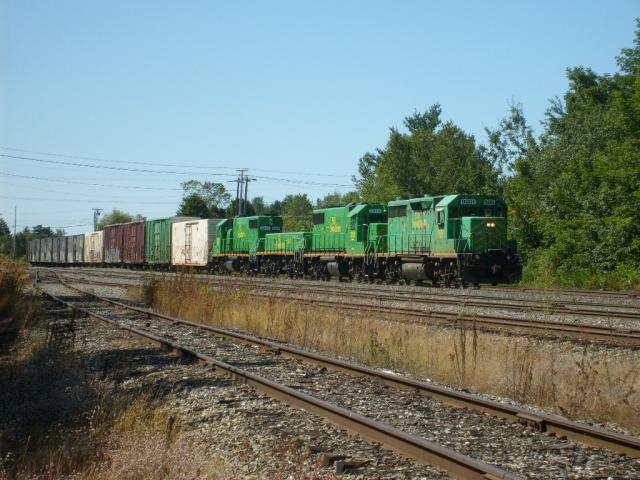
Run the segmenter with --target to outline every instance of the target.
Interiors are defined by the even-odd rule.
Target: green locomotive
[[[216,242],[211,255],[211,264],[214,271],[275,275],[285,273],[292,277],[354,279],[370,281],[383,280],[388,282],[429,280],[447,285],[512,282],[517,281],[522,273],[515,242],[507,239],[507,208],[503,200],[494,196],[472,195],[444,195],[395,200],[385,204],[363,203],[313,210],[313,232],[282,232],[282,218],[277,216],[254,216],[223,220],[217,225]]]
[[[265,237],[269,232],[282,232],[282,218],[278,216],[250,216],[221,220],[216,227],[216,240],[210,256],[210,264],[211,270],[221,272],[241,272],[250,274],[259,273],[258,259],[263,252]]]
[[[515,282],[521,276],[521,268],[514,241],[507,240],[507,208],[503,200],[494,196],[470,195],[447,195],[443,196],[426,196],[389,202],[388,233],[385,244],[376,249],[377,270],[384,272],[385,278],[395,281],[404,279],[417,281],[428,280],[450,284]]]

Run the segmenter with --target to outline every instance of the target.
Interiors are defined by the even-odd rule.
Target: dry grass
[[[219,462],[205,455],[204,450],[192,444],[187,431],[183,431],[181,419],[167,407],[167,399],[148,389],[137,391],[126,390],[92,369],[87,358],[73,351],[73,329],[59,328],[41,322],[29,326],[11,339],[0,335],[0,479],[64,478],[87,479],[170,479],[221,478],[225,470]]]
[[[171,390],[157,385],[155,376],[148,380],[141,376],[126,386],[114,378],[127,378],[130,366],[127,362],[101,360],[103,351],[76,350],[78,324],[75,317],[67,313],[55,314],[42,312],[18,332],[0,335],[0,480],[48,479],[53,480],[71,479],[84,480],[218,479],[239,478],[229,465],[236,460],[233,453],[213,454],[210,443],[217,439],[205,437],[190,421],[189,413],[173,406],[176,402]],[[256,478],[290,478],[315,480],[332,477],[319,475],[315,459],[293,442],[283,441],[273,446],[270,461],[264,461],[265,471],[257,474]],[[12,276],[15,281],[14,295],[22,298],[26,282],[19,267]],[[116,341],[115,349],[122,348]]]
[[[157,310],[176,316],[244,330],[318,350],[346,356],[370,365],[403,371],[421,377],[538,406],[577,419],[617,424],[634,433],[640,433],[640,352],[623,349],[578,346],[569,342],[558,342],[480,332],[474,329],[446,329],[397,321],[383,316],[355,315],[330,309],[306,306],[286,300],[250,298],[240,287],[217,290],[185,277],[153,282],[143,288],[145,300]]]
[[[0,333],[17,331],[30,319],[33,317],[35,311],[33,303],[25,292],[25,287],[28,283],[29,279],[25,264],[11,260],[5,257],[0,256]]]

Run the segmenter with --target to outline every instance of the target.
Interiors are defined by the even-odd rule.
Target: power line
[[[152,190],[175,191],[183,191],[183,188],[161,187],[155,187],[133,186],[110,184],[93,183],[62,179],[58,179],[21,175],[13,174],[2,172],[0,172],[0,176],[8,176],[17,178],[28,179],[58,183],[75,184],[79,185],[96,186],[114,188],[129,189]]]
[[[54,226],[46,225],[43,223],[38,223],[34,224],[28,224],[16,225],[21,228],[25,228],[34,227],[39,225],[53,229],[60,229],[69,228],[80,227],[84,227],[93,226],[91,225],[93,224],[89,223],[70,225]]]
[[[28,189],[37,190],[40,192],[50,194],[59,194],[66,195],[70,193],[76,193],[78,192],[61,191],[55,190],[51,190],[47,187],[40,187],[32,185],[22,185],[2,180],[0,180],[0,184],[3,184],[21,188],[22,189]],[[97,197],[92,196],[91,198],[97,201],[102,201],[104,197],[103,198]],[[106,201],[109,201],[108,197]],[[134,199],[130,201],[135,201]]]
[[[32,154],[52,156],[63,158],[67,158],[81,160],[98,161],[108,163],[131,164],[167,167],[180,167],[206,169],[219,169],[234,170],[236,167],[220,166],[211,166],[176,164],[169,164],[153,162],[128,161],[108,159],[97,157],[73,155],[38,151],[1,146],[0,149]],[[256,168],[252,170],[272,173],[291,174],[295,175],[314,176],[320,176],[344,178],[349,178],[351,175],[341,174],[318,173],[308,172],[299,172]]]
[[[12,155],[4,154],[0,154],[1,157],[52,164],[89,168],[101,169],[117,171],[123,171],[143,173],[186,175],[197,175],[220,176],[230,178],[235,177],[230,174],[194,172],[184,172],[164,170],[158,170],[134,168],[108,166],[74,162],[67,162],[56,160],[49,160],[30,157]],[[317,182],[264,176],[256,176],[256,178],[278,182],[283,182],[293,184],[334,187],[351,187],[352,185]]]
[[[234,177],[230,174],[220,174],[196,172],[182,172],[163,170],[141,169],[137,168],[119,167],[72,162],[67,162],[55,160],[50,160],[28,157],[4,154],[0,154],[1,157],[31,161],[43,163],[90,168],[132,172],[166,174],[191,175],[206,175],[215,176]]]
[[[122,204],[137,204],[160,205],[176,205],[176,202],[141,201],[137,200],[112,200],[96,199],[92,197],[69,199],[43,198],[25,197],[4,196],[0,196],[0,198],[15,200],[33,201],[52,202],[66,202],[89,203],[94,203],[98,201],[105,203]]]

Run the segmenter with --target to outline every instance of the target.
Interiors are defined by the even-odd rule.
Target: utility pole
[[[102,209],[98,208],[93,208],[93,221],[94,231],[97,231],[97,226]]]
[[[239,176],[237,180],[237,193],[236,197],[237,205],[236,211],[238,216],[242,216],[245,212],[246,192],[246,180],[245,173],[249,170],[245,168],[237,169]]]
[[[14,222],[13,243],[13,257],[14,261],[16,259],[17,247],[17,242],[16,244],[17,238],[17,206],[14,206]]]
[[[250,181],[255,180],[248,177],[248,174],[245,178],[244,196],[243,209],[243,214],[245,215],[247,214],[248,194],[248,185]]]
[[[236,213],[239,217],[247,214],[248,197],[248,183],[257,179],[248,177],[248,168],[243,168],[241,169],[237,169],[239,175],[237,179],[233,181],[237,184],[236,187],[236,200],[235,198]]]
[[[239,197],[240,193],[240,187],[241,181],[239,176],[235,181],[236,185],[236,190],[235,207],[236,215],[239,215],[240,205]]]

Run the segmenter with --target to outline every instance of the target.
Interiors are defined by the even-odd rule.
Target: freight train
[[[500,197],[477,195],[429,195],[381,203],[353,203],[348,205],[314,210],[312,232],[284,232],[282,217],[261,215],[219,219],[202,219],[190,217],[175,217],[111,225],[101,231],[78,235],[30,240],[28,247],[28,260],[35,265],[95,265],[174,270],[190,269],[223,274],[237,273],[328,280],[333,277],[343,280],[402,282],[430,281],[435,285],[453,285],[513,283],[519,280],[522,269],[515,241],[507,239],[507,206]]]

